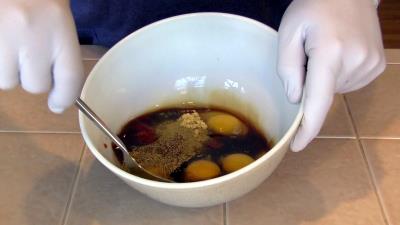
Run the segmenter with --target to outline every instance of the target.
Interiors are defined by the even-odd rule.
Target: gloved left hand
[[[376,7],[374,0],[294,0],[286,11],[279,29],[279,44],[278,73],[283,83],[288,97],[291,102],[296,103],[304,96],[304,116],[300,127],[291,145],[292,151],[301,151],[319,132],[331,105],[335,93],[346,93],[363,87],[376,78],[385,69],[385,61],[380,29]]]
[[[84,80],[83,73],[83,67],[80,53],[80,49],[75,26],[69,4],[70,0],[0,0],[0,90],[12,89],[19,84],[27,91],[33,93],[42,93],[50,90],[48,101],[48,106],[50,110],[56,113],[61,113],[68,107],[72,105],[79,94]]]

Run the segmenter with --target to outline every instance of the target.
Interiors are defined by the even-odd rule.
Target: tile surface
[[[400,65],[389,65],[384,73],[368,86],[360,90],[347,94],[346,95],[349,105],[350,110],[353,116],[358,132],[361,137],[400,137],[400,69]]]
[[[382,198],[383,204],[387,214],[388,214],[389,225],[400,225],[400,151],[400,140],[362,140],[365,149],[367,158],[371,166],[373,175],[379,192]]]
[[[0,131],[34,131],[57,132],[79,132],[77,110],[75,107],[71,107],[61,115],[55,114],[50,111],[47,106],[47,94],[33,95],[26,92],[20,87],[9,91],[0,91]],[[86,75],[89,72],[96,62],[91,60],[89,61],[84,61]]]
[[[346,106],[342,95],[336,95],[333,103],[329,112],[322,128],[318,136],[329,137],[356,137],[352,127],[350,118],[346,109]]]
[[[400,114],[400,50],[387,49],[385,52],[389,66],[383,75],[363,89],[343,96],[337,95],[319,136],[305,151],[298,153],[288,153],[278,169],[257,189],[243,197],[228,204],[225,219],[222,206],[197,209],[176,208],[154,201],[132,189],[95,160],[90,152],[86,150],[80,163],[84,144],[79,132],[77,112],[74,107],[61,115],[56,115],[47,110],[47,95],[31,95],[18,88],[12,91],[0,91],[0,140],[3,144],[0,151],[0,225],[58,225],[157,224],[255,225],[259,224],[290,225],[318,224],[329,225],[386,225],[400,225]],[[82,53],[87,75],[97,61],[108,49],[96,46],[82,46]],[[367,163],[363,158],[355,137],[352,122],[347,111],[347,105],[362,141]],[[37,134],[33,132],[48,132],[48,134]],[[368,165],[372,176],[372,181],[368,172]],[[371,136],[375,139],[364,139]]]
[[[101,58],[108,50],[107,48],[101,46],[91,45],[81,45],[81,53],[83,60],[97,60]]]
[[[360,225],[384,225],[378,201],[371,185],[366,167],[357,144],[355,140],[341,139],[316,139],[305,151],[298,153],[288,153],[279,167],[258,189],[239,199],[228,203],[228,225],[256,224],[282,224],[291,225],[308,224],[341,225],[345,224]]]
[[[387,64],[400,64],[400,50],[398,49],[385,49],[385,53]]]
[[[218,225],[223,225],[223,219],[222,206],[207,208],[193,209],[179,208],[165,205],[155,201],[134,190],[109,171],[96,160],[95,160],[90,152],[86,151],[79,178],[76,193],[73,199],[69,215],[65,224],[72,225],[94,225],[96,224],[109,225],[119,224],[117,225],[132,224],[139,225],[144,224],[148,225],[169,224],[174,225],[185,224],[189,224],[193,225],[197,224]]]
[[[0,136],[0,141],[2,145],[0,157],[0,225],[52,225],[59,224],[62,218],[71,190],[74,177],[76,173],[83,146],[83,142],[79,134],[6,134],[2,133]]]

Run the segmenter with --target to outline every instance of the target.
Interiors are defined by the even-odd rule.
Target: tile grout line
[[[400,140],[400,137],[379,137],[367,136],[363,136],[359,138],[362,140]]]
[[[365,164],[366,168],[367,169],[370,182],[375,193],[384,222],[386,225],[390,225],[389,221],[389,217],[387,213],[386,207],[384,206],[383,199],[376,182],[374,174],[372,171],[372,167],[366,155],[364,146],[361,141],[356,125],[354,118],[351,112],[348,100],[344,94],[343,97],[345,104],[346,111],[351,121],[351,125],[356,136],[356,141],[359,148],[359,150]]]
[[[377,185],[376,190],[376,191],[378,198],[379,202],[381,205],[384,217],[386,224],[391,225],[393,224],[390,219],[389,215],[387,213],[388,211],[384,203],[383,196],[380,190]],[[372,182],[373,180],[374,184],[377,179],[376,178],[375,173],[372,172],[372,168],[373,167],[369,166],[369,168],[371,171]],[[366,147],[364,143],[360,141],[360,144],[364,151],[366,148]],[[366,159],[369,165],[370,165],[370,162],[368,159],[367,155],[366,158]]]
[[[83,62],[88,61],[99,61],[99,60],[101,57],[92,58],[88,57],[82,57],[82,60]]]
[[[332,136],[326,135],[328,136],[321,135],[323,136],[317,136],[316,139],[348,139],[355,140],[356,138],[357,137],[343,136]]]
[[[74,179],[72,183],[70,191],[68,194],[68,198],[67,202],[63,211],[62,217],[60,223],[60,225],[64,225],[67,223],[67,219],[70,213],[74,196],[75,195],[78,184],[79,178],[81,173],[81,169],[85,152],[86,152],[86,144],[83,144],[83,149],[80,156],[78,165],[74,174]]]
[[[227,212],[228,208],[228,204],[226,201],[223,205],[223,225],[228,225],[228,217]]]

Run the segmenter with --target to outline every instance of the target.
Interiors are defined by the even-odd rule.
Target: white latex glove
[[[279,29],[279,49],[278,72],[283,83],[289,100],[294,103],[299,102],[304,92],[304,117],[300,127],[291,145],[292,151],[300,151],[319,133],[333,100],[335,93],[343,93],[350,92],[365,86],[377,77],[385,68],[385,61],[380,28],[377,15],[376,4],[373,0],[294,0],[286,11]]]
[[[83,68],[81,58],[80,51],[73,19],[69,5],[69,0],[0,0],[0,89],[5,90],[14,88],[20,83],[25,90],[32,93],[42,93],[50,90],[48,101],[48,106],[53,112],[60,113],[72,104],[78,95],[81,89],[83,81]]]

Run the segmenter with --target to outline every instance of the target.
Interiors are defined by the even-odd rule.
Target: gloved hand
[[[380,29],[377,15],[376,4],[373,0],[294,0],[285,12],[279,30],[279,44],[278,73],[284,85],[289,100],[294,103],[299,102],[304,93],[304,116],[300,127],[291,145],[292,151],[301,151],[319,133],[333,100],[335,93],[347,93],[363,87],[376,78],[385,68],[385,61]]]
[[[0,89],[4,90],[13,88],[20,83],[25,90],[32,93],[42,93],[50,90],[48,101],[48,105],[51,110],[56,113],[60,113],[72,104],[78,95],[81,89],[83,81],[83,69],[80,52],[79,44],[77,38],[74,22],[69,7],[69,0],[0,0]]]

